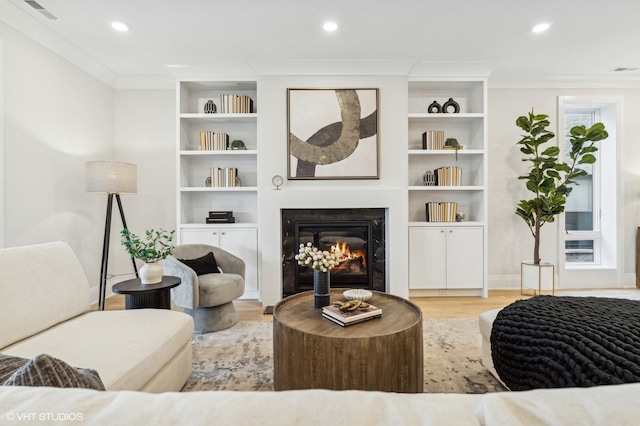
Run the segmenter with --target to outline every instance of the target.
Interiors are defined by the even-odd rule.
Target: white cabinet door
[[[483,288],[484,279],[483,232],[483,227],[449,227],[447,231],[447,288],[452,289],[474,289]]]
[[[258,299],[258,280],[257,273],[258,267],[257,244],[257,229],[253,228],[231,229],[223,229],[219,230],[220,242],[220,247],[240,258],[245,262],[245,292],[242,298],[247,298]]]
[[[447,287],[446,282],[447,259],[446,246],[446,228],[442,227],[409,227],[409,281],[410,289],[442,289]]]
[[[257,299],[259,297],[258,290],[258,271],[257,238],[257,229],[253,228],[195,228],[191,229],[182,229],[180,235],[180,240],[181,244],[206,244],[219,247],[240,258],[245,262],[245,292],[243,298]]]
[[[210,228],[206,229],[182,229],[180,235],[180,244],[205,244],[214,246],[219,247],[220,245],[219,233],[219,229],[213,229]]]

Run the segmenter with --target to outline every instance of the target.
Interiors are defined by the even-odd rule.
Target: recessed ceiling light
[[[551,24],[552,23],[545,22],[543,22],[536,25],[532,28],[532,32],[537,33],[541,33],[546,31],[550,28]]]
[[[336,31],[338,27],[337,23],[332,21],[330,21],[325,23],[324,22],[323,28],[325,31],[330,32]]]
[[[115,21],[111,22],[111,27],[116,30],[120,32],[125,32],[129,31],[129,26],[125,23],[121,21]]]

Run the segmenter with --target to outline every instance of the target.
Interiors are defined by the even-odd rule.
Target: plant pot
[[[142,284],[152,284],[161,282],[164,271],[163,263],[157,262],[145,263],[139,271],[139,275]]]
[[[547,262],[542,262],[538,265],[534,264],[533,261],[523,261],[521,264],[521,294],[526,295],[554,294],[555,290],[555,265]]]

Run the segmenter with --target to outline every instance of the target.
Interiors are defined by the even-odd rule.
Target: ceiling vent
[[[613,72],[634,72],[639,70],[639,68],[637,67],[625,67],[619,66],[621,67],[617,67],[611,70]]]
[[[31,0],[24,0],[26,4],[30,6],[38,12],[47,18],[51,20],[57,20],[58,18],[50,12],[47,10],[41,5],[35,1]]]

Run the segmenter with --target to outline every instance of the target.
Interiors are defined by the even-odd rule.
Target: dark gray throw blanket
[[[581,387],[640,382],[640,302],[624,299],[584,297],[537,296],[529,299],[517,301],[501,310],[492,325],[491,340],[492,356],[495,368],[503,382],[513,391],[540,388]]]

